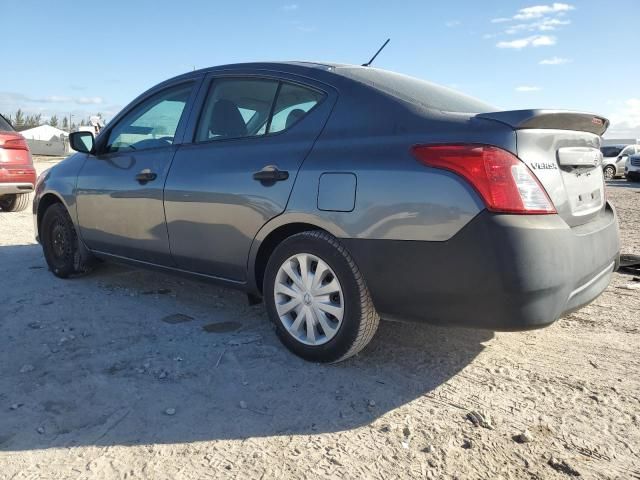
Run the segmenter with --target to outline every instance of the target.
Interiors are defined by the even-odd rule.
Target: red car
[[[7,211],[20,211],[26,209],[29,203],[29,193],[34,190],[36,179],[36,173],[28,146],[24,137],[15,131],[7,120],[0,115],[0,210]]]

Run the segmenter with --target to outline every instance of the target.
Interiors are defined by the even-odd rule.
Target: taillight
[[[524,214],[548,214],[557,213],[545,190],[531,171],[522,161],[512,154],[497,147],[473,144],[455,144],[453,145],[420,145],[412,147],[412,152],[420,162],[427,166],[451,171],[465,178],[478,193],[489,210],[494,212]]]
[[[0,148],[8,149],[23,150],[28,150],[28,146],[24,137],[18,134],[8,133],[0,133]]]

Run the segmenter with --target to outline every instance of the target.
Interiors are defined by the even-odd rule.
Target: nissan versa
[[[522,330],[542,327],[592,301],[606,288],[619,259],[617,216],[605,198],[600,143],[609,121],[597,115],[555,110],[502,111],[435,84],[375,68],[332,64],[295,62],[228,65],[192,72],[167,81],[142,94],[112,120],[96,138],[84,131],[70,135],[76,153],[39,177],[33,207],[37,234],[51,272],[62,278],[88,271],[95,259],[112,260],[188,274],[245,290],[253,298],[262,297],[283,344],[303,358],[323,362],[341,361],[360,351],[374,337],[380,317],[502,330]]]

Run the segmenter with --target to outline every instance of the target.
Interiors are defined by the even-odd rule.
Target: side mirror
[[[623,154],[618,157],[618,161],[627,160],[629,157],[629,155],[627,154]]]
[[[94,153],[94,138],[93,133],[84,131],[80,131],[78,132],[74,132],[69,135],[70,147],[74,150],[78,152],[92,154],[90,153]]]

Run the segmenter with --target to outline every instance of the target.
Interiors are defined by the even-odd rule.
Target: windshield
[[[338,67],[335,71],[340,74],[366,84],[410,103],[418,103],[427,107],[443,111],[466,113],[483,113],[494,112],[498,109],[478,100],[446,87],[412,77],[380,69],[355,67]]]

